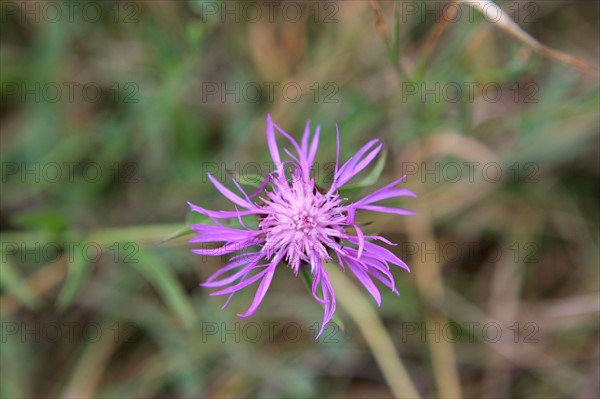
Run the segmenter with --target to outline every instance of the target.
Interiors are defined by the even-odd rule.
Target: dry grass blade
[[[99,342],[86,345],[77,363],[77,366],[66,386],[62,395],[63,398],[87,398],[94,397],[107,364],[117,347],[113,334],[106,333],[100,335]],[[110,326],[107,324],[103,324],[98,331],[110,331]]]
[[[425,303],[427,311],[425,317],[427,325],[446,325],[448,320],[445,314],[436,308],[445,301],[445,287],[439,263],[426,258],[419,261],[413,259],[415,276],[420,297]],[[463,397],[453,345],[445,340],[428,340],[428,344],[431,355],[433,370],[439,397],[458,398]],[[407,219],[408,234],[411,242],[422,243],[426,248],[434,246],[435,239],[432,229],[431,203],[425,198],[421,197],[419,201],[414,208],[416,215]],[[425,154],[432,151],[425,145],[416,145],[411,149],[415,160],[425,161]],[[450,138],[442,141],[452,141],[452,135]]]
[[[522,29],[518,24],[511,19],[503,9],[491,1],[487,0],[474,1],[456,0],[459,2],[472,7],[478,10],[485,16],[493,10],[499,18],[493,22],[497,27],[528,46],[538,52],[553,60],[569,65],[576,68],[585,73],[591,74],[595,76],[600,76],[600,71],[597,66],[593,66],[578,58],[557,50],[552,49],[539,42]]]
[[[381,14],[381,10],[380,9],[378,0],[371,0],[371,4],[375,15],[376,21],[376,25],[378,33],[388,46],[389,49],[389,45],[388,40],[386,34],[386,29],[384,21]]]
[[[522,289],[525,278],[525,268],[522,263],[518,263],[506,256],[494,269],[490,289],[490,295],[488,301],[488,308],[492,317],[496,318],[506,325],[510,325],[512,321],[517,320],[522,306],[521,301]],[[495,353],[487,359],[488,363],[485,376],[486,382],[483,386],[488,387],[487,396],[499,396],[510,397],[510,388],[512,377],[510,370],[503,367],[504,359],[499,353]],[[533,215],[526,228],[520,227],[512,230],[510,242],[527,242],[534,239],[539,233],[542,218],[533,211]]]
[[[348,279],[341,271],[334,267],[329,270],[338,301],[344,308],[349,315],[353,319],[363,335],[382,371],[384,377],[395,398],[421,398],[412,382],[396,350],[392,341],[377,314],[361,292]]]
[[[426,40],[422,47],[420,53],[424,59],[428,59],[431,55],[439,42],[449,23],[452,19],[453,21],[456,16],[458,11],[456,7],[449,7],[457,2],[456,0],[452,0],[446,8],[448,11],[443,13],[441,19],[437,22],[432,31]]]
[[[481,341],[492,350],[501,355],[512,363],[535,374],[539,378],[551,385],[563,394],[570,397],[576,396],[577,392],[585,383],[585,376],[561,360],[548,355],[532,343],[522,340],[517,344],[513,342],[514,337],[509,334],[503,334],[498,342]],[[483,325],[487,323],[497,323],[502,331],[509,331],[510,327],[485,312],[454,290],[447,288],[444,304],[440,304],[443,311],[458,322],[477,322]]]
[[[64,279],[67,274],[68,268],[67,262],[65,256],[61,256],[53,263],[49,263],[38,271],[29,276],[24,280],[24,284],[39,298],[59,285]],[[8,317],[22,308],[23,304],[20,300],[10,293],[5,293],[0,298],[0,317]]]
[[[419,294],[428,307],[425,315],[426,325],[448,325],[448,319],[445,314],[436,310],[436,305],[444,302],[445,288],[439,264],[426,258],[414,264],[415,275]],[[448,340],[428,340],[428,345],[431,353],[433,370],[439,397],[450,398],[458,398],[463,397],[453,346]],[[407,225],[411,242],[423,243],[426,248],[434,246],[434,237],[431,228],[431,217],[429,211],[429,206],[425,199],[421,198],[419,206],[415,206],[417,215],[407,221]]]

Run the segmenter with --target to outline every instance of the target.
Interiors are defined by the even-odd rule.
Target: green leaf
[[[24,284],[22,278],[15,269],[14,264],[8,259],[6,259],[0,263],[0,286],[16,297],[29,309],[35,309],[39,303],[39,300],[26,284]],[[3,253],[0,255],[4,258],[8,255]]]
[[[238,183],[256,188],[260,187],[263,182],[265,178],[263,176],[256,174],[243,173],[241,174],[236,171],[227,170],[227,175],[235,179]]]
[[[189,210],[186,216],[186,223],[187,225],[192,224],[201,224],[205,223],[210,222],[210,218],[205,215]]]
[[[190,235],[193,233],[193,229],[189,226],[183,226],[183,227],[179,229],[160,242],[160,244],[162,244],[184,236]]]
[[[381,175],[383,171],[387,157],[387,150],[383,150],[382,153],[374,167],[372,171],[359,182],[355,185],[358,187],[366,187],[375,184]]]
[[[82,282],[89,271],[91,264],[83,254],[83,251],[73,251],[74,258],[72,262],[69,262],[69,271],[65,283],[64,283],[57,300],[57,307],[61,310],[66,309],[72,302]]]
[[[355,194],[363,188],[370,186],[376,183],[381,175],[384,169],[387,156],[387,150],[383,150],[381,155],[378,160],[373,169],[370,173],[358,182],[356,183],[345,185],[339,189],[340,197],[350,197]]]
[[[312,285],[313,279],[312,275],[308,269],[309,268],[304,267],[300,267],[300,275],[306,286],[312,293]]]
[[[133,267],[149,281],[157,290],[167,305],[180,320],[185,327],[189,329],[196,323],[196,314],[193,307],[186,294],[174,275],[173,270],[166,265],[158,256],[144,248],[140,247],[136,255],[138,262],[132,262]]]
[[[14,216],[11,221],[15,225],[27,229],[39,230],[54,234],[62,233],[66,230],[68,225],[63,215],[57,212],[51,211],[36,211],[32,212],[23,212]]]

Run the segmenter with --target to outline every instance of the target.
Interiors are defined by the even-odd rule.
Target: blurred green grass
[[[448,25],[429,56],[423,49],[440,23],[422,2],[411,2],[418,12],[394,14],[394,2],[379,2],[388,39],[399,51],[399,68],[378,33],[371,2],[306,3],[303,18],[293,23],[278,11],[271,23],[265,16],[256,23],[206,13],[208,6],[244,7],[239,2],[84,2],[100,12],[100,18],[88,22],[79,11],[52,24],[40,11],[24,17],[21,9],[42,3],[2,2],[0,50],[2,190],[0,196],[2,335],[0,396],[8,397],[387,397],[391,395],[368,345],[343,310],[338,310],[347,327],[347,336],[332,328],[330,338],[314,343],[314,327],[323,312],[299,280],[282,268],[259,311],[252,319],[236,319],[253,292],[240,293],[226,310],[198,284],[225,261],[192,256],[184,239],[160,242],[185,224],[187,200],[218,209],[223,202],[203,174],[215,164],[221,169],[269,161],[264,132],[267,111],[278,124],[298,137],[307,119],[322,125],[322,142],[317,159],[322,165],[335,159],[335,123],[340,124],[343,160],[372,136],[384,139],[389,154],[378,186],[415,166],[406,183],[431,215],[426,224],[434,241],[423,241],[414,226],[402,218],[363,217],[373,229],[402,244],[394,249],[411,267],[413,274],[394,272],[401,297],[385,292],[379,314],[416,385],[424,397],[444,396],[437,367],[458,370],[463,397],[598,397],[598,337],[598,79],[529,51],[476,13]],[[597,3],[529,2],[515,21],[543,43],[596,63],[599,51]],[[487,342],[478,330],[473,341],[463,338],[451,344],[456,360],[440,366],[432,336],[421,337],[423,326],[435,319],[437,312],[456,324],[498,321],[507,327],[535,323],[537,343]],[[442,171],[463,162],[497,163],[503,178],[486,180],[479,167],[472,182],[465,168],[457,182]],[[431,303],[419,280],[439,268],[447,298],[443,304]],[[272,339],[264,335],[255,342],[239,332],[222,337],[223,328],[253,328],[252,323],[279,323]],[[267,84],[292,85],[299,85],[303,95],[294,103],[277,89],[269,100]],[[479,89],[487,85],[503,90],[499,101],[486,100]],[[250,82],[264,90],[258,102],[243,90]],[[279,327],[301,327],[302,336],[293,340]],[[456,259],[442,252],[452,242],[463,250]],[[52,102],[52,83],[61,87],[62,99]],[[397,42],[393,42],[394,16],[401,18]],[[58,165],[63,176],[54,180],[50,165]],[[210,96],[207,84],[217,84],[220,92]],[[451,85],[464,89],[454,102]],[[473,99],[466,94],[468,85],[477,85]],[[60,337],[52,339],[53,323],[59,326]],[[513,2],[498,4],[514,14]],[[238,83],[236,94],[223,94]],[[70,100],[67,85],[76,87]],[[99,87],[102,98],[91,100]],[[408,336],[407,326],[420,329]],[[335,21],[325,20],[333,9]],[[71,259],[68,245],[76,246]]]

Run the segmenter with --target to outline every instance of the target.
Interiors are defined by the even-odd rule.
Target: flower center
[[[312,216],[304,209],[302,212],[293,216],[292,221],[293,219],[292,225],[300,232],[307,234],[311,233],[317,226],[317,224]]]

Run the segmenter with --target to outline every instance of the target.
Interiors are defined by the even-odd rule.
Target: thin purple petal
[[[320,125],[318,125],[316,129],[316,131],[311,144],[310,152],[308,155],[307,160],[309,168],[313,164],[317,151],[319,142],[320,134]]]
[[[260,305],[271,283],[275,271],[275,267],[278,262],[277,261],[268,268],[266,273],[258,288],[252,303],[246,313],[242,314],[238,314],[239,317],[244,318],[249,316],[253,314],[257,309]]]
[[[416,213],[415,212],[397,208],[369,205],[366,205],[357,207],[359,209],[373,211],[373,212],[388,213],[402,215],[413,215]]]
[[[274,128],[274,124],[270,114],[267,114],[267,125],[266,129],[267,141],[268,147],[272,158],[279,172],[281,165],[281,161],[277,144],[275,136]]]

